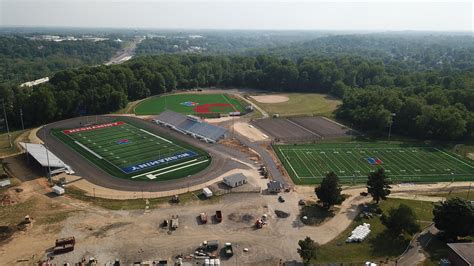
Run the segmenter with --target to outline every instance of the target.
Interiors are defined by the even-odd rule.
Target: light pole
[[[397,116],[396,115],[396,113],[391,113],[390,116],[390,121],[389,130],[388,137],[388,141],[390,141],[391,135],[391,130],[393,122],[393,117]]]
[[[3,99],[2,100],[3,110],[4,116],[7,132],[10,148],[11,149],[13,147],[11,139],[11,137],[9,129],[8,121],[5,108],[5,103]]]
[[[29,138],[26,137],[26,134],[24,140],[25,148],[26,152],[27,162],[29,165],[29,161],[28,150],[27,141],[29,141]],[[20,114],[22,130],[23,131],[25,130],[24,126],[23,115],[22,108],[20,108]]]

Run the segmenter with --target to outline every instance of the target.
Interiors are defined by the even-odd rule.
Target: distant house
[[[237,173],[237,174],[230,175],[223,178],[223,182],[230,187],[234,188],[242,185],[246,183],[247,183],[247,177],[241,173]]]
[[[449,249],[448,252],[448,258],[451,263],[452,266],[469,266],[474,265],[474,243],[472,242],[470,243],[448,243],[447,245]]]
[[[268,192],[273,193],[277,193],[282,191],[283,189],[284,188],[282,183],[277,181],[276,181],[273,180],[268,183],[267,184]]]

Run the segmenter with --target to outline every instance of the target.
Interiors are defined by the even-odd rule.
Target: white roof
[[[48,160],[49,162],[49,166],[55,168],[60,168],[64,167],[69,168],[67,165],[54,154],[50,151],[48,150],[41,144],[26,143],[20,142],[19,144],[32,156],[34,157],[36,161],[42,165],[44,167],[48,167]]]

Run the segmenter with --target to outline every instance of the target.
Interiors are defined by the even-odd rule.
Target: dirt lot
[[[240,134],[248,138],[249,140],[254,141],[262,141],[269,140],[269,137],[261,131],[252,125],[249,124],[245,122],[237,122],[232,126],[234,126],[234,130]]]
[[[46,257],[50,252],[55,239],[59,237],[75,236],[77,241],[75,251],[54,257],[53,262],[59,265],[66,262],[73,263],[92,256],[98,259],[100,265],[119,258],[124,264],[145,260],[171,259],[180,254],[186,256],[193,253],[200,243],[205,240],[219,240],[221,245],[226,242],[233,243],[236,255],[224,261],[224,265],[241,265],[262,262],[278,262],[280,258],[284,260],[300,260],[296,250],[298,241],[308,235],[322,245],[336,237],[349,226],[358,212],[359,205],[370,201],[370,197],[362,197],[358,194],[366,188],[361,187],[344,189],[343,193],[349,195],[333,218],[317,226],[304,226],[298,218],[299,210],[298,199],[315,200],[314,187],[298,186],[291,192],[282,194],[286,200],[285,204],[278,202],[277,195],[268,195],[265,191],[261,193],[230,193],[210,201],[191,201],[185,204],[175,205],[164,203],[151,210],[128,210],[114,211],[100,208],[88,203],[66,197],[52,197],[44,178],[37,179],[34,173],[23,172],[24,182],[19,186],[24,190],[14,197],[15,205],[0,208],[1,226],[15,226],[28,214],[33,217],[33,224],[25,230],[16,231],[7,241],[0,241],[0,255],[5,265],[22,264],[27,265]],[[465,189],[469,184],[443,184],[409,185],[393,186],[393,195],[402,197],[415,192],[440,191],[457,187]],[[160,227],[160,223],[165,219],[170,219],[172,215],[179,215],[180,226],[175,232]],[[264,214],[268,215],[268,225],[258,230],[253,227],[254,220]],[[211,219],[216,210],[223,210],[223,223],[217,223]],[[202,212],[208,213],[210,220],[208,224],[201,224],[197,216]],[[254,185],[264,186],[265,182],[261,179],[250,182]],[[275,214],[283,212],[289,215],[285,218],[280,218]],[[250,252],[244,252],[243,248],[248,248]]]
[[[294,117],[289,119],[290,120],[320,135],[324,138],[331,138],[342,137],[347,136],[351,134],[351,129],[340,124],[333,122],[333,121],[323,117]]]
[[[278,103],[287,102],[289,99],[289,97],[284,95],[263,95],[259,96],[250,96],[258,102],[261,103]]]
[[[318,134],[295,123],[287,119],[283,118],[269,118],[267,119],[261,119],[253,121],[252,124],[256,126],[266,132],[271,136],[276,139],[283,140],[314,140],[322,138]]]

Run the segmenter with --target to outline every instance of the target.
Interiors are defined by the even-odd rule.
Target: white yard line
[[[445,152],[434,147],[432,148],[434,149],[441,152],[447,156],[452,158],[461,163],[471,168],[474,168],[474,166],[471,165],[451,155]]]
[[[145,173],[137,175],[131,177],[132,179],[138,177],[146,175],[157,172],[171,168],[173,168],[181,165],[190,163],[199,160],[197,159],[193,159],[188,161],[176,164],[166,167],[165,167],[155,170]]]
[[[100,166],[90,160],[78,151],[71,147],[72,149],[73,150],[74,150],[84,158],[92,163],[105,172],[108,172],[105,170]],[[101,157],[101,159],[105,161],[114,167],[118,169],[124,173],[125,173],[122,169],[105,158]],[[70,135],[72,134],[66,134],[62,133],[67,136],[75,143],[80,143],[77,141]],[[82,145],[78,145],[82,148],[86,147],[83,145]],[[66,145],[68,145],[67,143]]]
[[[74,141],[75,143],[87,151],[95,156],[100,159],[103,159],[103,157],[102,157],[87,147],[81,143],[77,141]]]
[[[280,151],[283,157],[286,161],[287,163],[290,167],[298,179],[300,178],[299,176],[289,161],[286,156],[285,153],[284,153]]]
[[[304,160],[303,161],[299,155],[299,153],[295,152],[295,153],[298,158],[303,164],[305,167],[310,173],[312,175],[315,177],[316,177],[316,176],[307,165]],[[306,156],[305,158],[307,158]]]
[[[174,143],[168,140],[154,134],[147,131],[143,129],[138,129],[141,131],[145,133],[155,137],[164,141],[168,143],[174,144]]]

